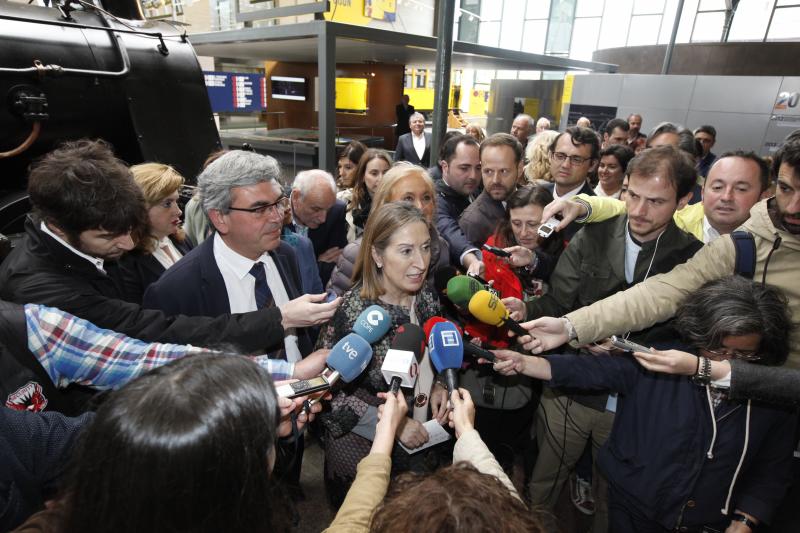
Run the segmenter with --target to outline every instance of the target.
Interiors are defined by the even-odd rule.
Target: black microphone
[[[385,380],[390,386],[391,393],[395,394],[400,387],[414,388],[419,371],[418,366],[423,357],[425,345],[425,336],[421,327],[408,323],[398,327],[390,348],[385,355],[381,370]]]
[[[464,339],[464,353],[473,357],[476,359],[482,358],[492,362],[494,362],[495,356],[493,353],[478,346]]]

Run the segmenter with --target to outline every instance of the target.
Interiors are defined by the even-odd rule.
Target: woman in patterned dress
[[[363,310],[373,304],[381,306],[391,317],[392,327],[385,337],[373,345],[373,358],[361,376],[334,393],[330,409],[321,416],[325,441],[325,480],[329,499],[335,508],[341,504],[355,476],[357,463],[369,453],[377,421],[378,393],[389,390],[380,369],[397,327],[409,323],[421,324],[441,312],[437,298],[425,283],[431,257],[431,225],[421,210],[405,202],[383,204],[369,217],[353,274],[354,285],[344,296],[342,303],[331,321],[323,330],[318,341],[318,348],[329,348],[351,331],[354,321]],[[407,400],[414,403],[413,417],[408,417],[398,431],[398,440],[410,449],[417,448],[429,440],[422,423],[434,417],[443,424],[447,423],[447,392],[441,385],[434,382],[433,368],[426,356],[420,364],[420,373],[415,391],[406,391]],[[437,467],[448,450],[442,451],[440,445],[412,455],[396,445],[393,454],[393,471],[426,470]]]

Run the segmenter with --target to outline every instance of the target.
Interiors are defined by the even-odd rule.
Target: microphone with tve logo
[[[346,382],[350,382],[357,378],[368,365],[372,358],[373,352],[369,344],[358,335],[351,333],[340,340],[331,350],[326,359],[326,370],[322,375],[305,380],[301,380],[279,386],[277,390],[278,395],[290,398],[307,395],[316,392],[329,389],[340,379]]]
[[[521,327],[519,323],[510,318],[510,314],[498,297],[485,290],[476,292],[469,302],[468,308],[471,314],[483,323],[495,326],[506,326],[520,336],[528,335],[528,331]]]
[[[451,393],[458,388],[458,372],[463,361],[464,348],[461,334],[453,322],[445,321],[433,324],[428,341],[428,347],[431,360],[438,373],[444,374],[447,389]]]
[[[389,385],[391,393],[395,394],[400,387],[414,388],[419,371],[418,366],[422,359],[425,346],[425,336],[423,331],[419,326],[408,323],[398,327],[390,349],[386,353],[381,369],[384,378]]]

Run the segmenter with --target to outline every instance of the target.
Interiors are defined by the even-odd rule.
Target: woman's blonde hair
[[[368,219],[363,237],[354,268],[352,279],[354,285],[361,281],[360,295],[363,299],[376,300],[385,293],[382,274],[372,257],[372,247],[380,254],[384,253],[393,235],[403,227],[416,222],[423,222],[430,232],[431,224],[417,207],[404,202],[395,202],[383,205],[373,209]]]
[[[134,180],[142,191],[145,201],[148,210],[179,190],[185,183],[185,178],[171,166],[159,163],[144,163],[130,167]],[[148,224],[147,235],[138,235],[136,239],[137,243],[137,249],[151,254],[157,245],[156,238],[151,234]],[[176,240],[182,242],[185,237],[184,230],[180,227],[175,235]]]
[[[528,144],[526,152],[526,158],[529,162],[524,168],[524,175],[529,183],[535,184],[536,180],[553,181],[550,172],[550,164],[549,147],[553,140],[558,136],[559,132],[552,130],[545,130],[534,137],[533,141]]]
[[[434,184],[428,172],[423,168],[407,162],[398,162],[384,174],[372,202],[372,212],[390,202],[390,198],[397,183],[403,178],[416,176],[423,180],[430,190],[434,202],[433,211],[435,214],[436,204],[436,196]]]
[[[476,129],[478,133],[478,137],[473,137],[477,140],[480,144],[486,137],[485,133],[483,129],[479,124],[475,123],[469,123],[465,128],[465,135],[471,135],[467,132],[472,128]]]

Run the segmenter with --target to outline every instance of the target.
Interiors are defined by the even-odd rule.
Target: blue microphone
[[[387,312],[380,306],[376,305],[372,305],[362,311],[355,321],[352,328],[352,332],[360,336],[369,344],[374,344],[386,335],[391,326],[391,318]]]
[[[355,379],[361,374],[371,361],[373,353],[372,349],[367,341],[359,335],[351,333],[341,339],[331,350],[326,360],[326,365],[333,371],[328,376],[328,380],[331,386],[340,378],[344,381],[349,383]]]
[[[461,334],[453,322],[445,321],[434,324],[428,340],[429,354],[432,362],[438,373],[444,373],[447,389],[452,394],[458,387],[458,372],[461,367],[463,360],[464,348]]]

